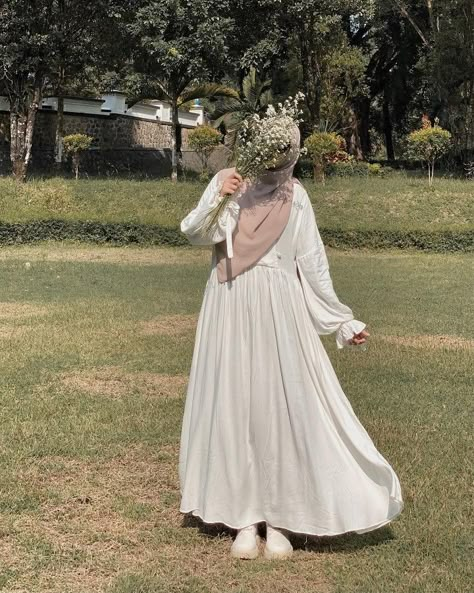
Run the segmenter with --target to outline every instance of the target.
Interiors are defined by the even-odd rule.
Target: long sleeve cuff
[[[364,330],[367,324],[357,320],[352,320],[342,323],[336,333],[336,342],[338,349],[342,349],[345,346],[349,345],[350,340],[353,338],[354,334],[357,334]]]
[[[220,194],[222,183],[221,183],[208,188],[205,193],[198,206],[183,219],[180,226],[182,232],[187,235],[191,243],[198,245],[206,245],[218,243],[226,239],[229,241],[236,226],[239,218],[240,206],[235,200],[229,199],[218,220],[214,228],[204,233],[202,227],[206,219],[219,204],[222,198]]]

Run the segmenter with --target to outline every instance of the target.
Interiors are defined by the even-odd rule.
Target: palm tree
[[[139,92],[127,101],[130,106],[140,101],[149,100],[161,100],[169,103],[171,107],[172,139],[172,172],[171,177],[172,181],[177,181],[178,175],[178,164],[181,169],[182,157],[182,153],[181,149],[182,143],[181,126],[179,122],[179,110],[184,105],[196,99],[207,99],[221,97],[231,100],[239,100],[239,94],[235,89],[216,83],[191,84],[184,87],[176,87],[163,81],[154,80],[156,81],[148,81],[145,87],[141,86]]]
[[[244,121],[249,115],[262,113],[272,101],[271,80],[261,80],[255,68],[251,68],[249,72],[244,78],[242,82],[242,90],[238,93],[236,97],[226,98],[218,104],[216,108],[210,115],[214,127],[224,126],[226,134],[226,143],[231,149],[235,148],[238,131]]]

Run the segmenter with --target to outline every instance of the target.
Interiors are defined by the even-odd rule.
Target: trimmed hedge
[[[31,222],[15,223],[0,223],[0,245],[9,245],[51,240],[72,240],[103,244],[108,243],[116,245],[158,245],[181,246],[190,245],[187,239],[178,228],[158,225],[131,223],[105,223],[89,221],[40,220]],[[416,231],[390,230],[355,230],[323,228],[319,230],[326,246],[342,248],[367,248],[376,249],[387,248],[414,249],[439,252],[474,251],[474,230]]]
[[[178,228],[171,228],[158,225],[131,223],[106,223],[91,221],[43,220],[18,223],[10,223],[0,222],[0,244],[7,245],[52,240],[71,240],[98,243],[109,243],[118,245],[137,244],[181,246],[190,244]]]
[[[411,249],[440,252],[453,252],[458,251],[465,252],[474,251],[474,230],[423,231],[385,230],[350,230],[321,228],[320,230],[323,241],[327,246],[343,248],[364,248],[379,249],[388,248]]]

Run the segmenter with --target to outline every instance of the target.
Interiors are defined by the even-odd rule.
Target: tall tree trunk
[[[171,104],[172,135],[171,141],[172,159],[172,165],[171,180],[176,183],[178,179],[178,136],[179,134],[178,130],[179,126],[179,113],[176,100],[173,100]]]
[[[370,113],[371,101],[370,97],[363,97],[358,103],[356,111],[358,114],[358,128],[361,150],[364,158],[368,158],[371,152],[370,125]]]
[[[385,138],[387,157],[388,160],[395,160],[395,154],[393,140],[393,128],[391,119],[389,98],[387,86],[384,90],[383,105],[383,126]]]
[[[26,100],[21,96],[16,97],[12,102],[10,99],[10,113],[11,135],[10,157],[11,159],[13,176],[20,181],[25,181],[32,154],[34,128],[36,119],[36,115],[39,109],[42,93],[42,80],[37,76],[33,90],[33,94],[30,101]]]
[[[348,141],[348,152],[354,156],[358,160],[363,160],[363,153],[360,140],[359,131],[358,119],[355,110],[350,106],[349,127],[350,129]]]
[[[436,27],[433,8],[433,0],[426,0],[426,4],[429,16],[429,20],[432,33],[433,35],[435,32],[437,27]]]
[[[300,43],[300,52],[305,96],[310,118],[309,122],[313,130],[318,125],[320,118],[321,96],[321,73],[314,41],[315,37],[314,24],[311,19],[304,23],[300,31],[299,39]]]
[[[176,143],[177,161],[177,165],[178,177],[184,174],[184,170],[183,156],[182,149],[182,127],[179,123],[179,108],[178,110],[178,124],[176,130]]]
[[[59,70],[56,90],[57,98],[57,107],[56,128],[55,135],[54,158],[56,168],[60,169],[62,164],[64,151],[63,147],[64,125],[64,100],[63,91],[65,76],[65,70],[64,63],[61,63]],[[63,14],[65,10],[64,2],[61,0],[60,4]]]
[[[314,181],[318,182],[325,183],[325,178],[324,165],[322,161],[316,160],[313,163],[313,177]]]
[[[64,98],[62,94],[58,94],[57,101],[57,116],[56,121],[55,144],[54,159],[56,168],[60,168],[62,164],[64,151],[63,147],[64,125]]]
[[[81,153],[77,152],[73,154],[72,159],[73,168],[75,175],[75,179],[78,180],[79,178],[80,155],[80,154]]]

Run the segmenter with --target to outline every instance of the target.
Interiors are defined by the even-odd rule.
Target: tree
[[[354,15],[360,10],[364,10],[364,1],[335,0],[329,3],[324,0],[287,0],[285,7],[288,23],[293,29],[299,51],[299,55],[302,71],[303,90],[305,94],[308,111],[309,125],[314,130],[319,123],[321,115],[323,68],[322,62],[328,47],[333,46],[335,37],[339,35],[344,15]]]
[[[128,28],[134,42],[132,52],[134,69],[141,75],[135,81],[137,91],[133,100],[147,99],[161,99],[169,102],[171,109],[172,131],[172,180],[176,181],[178,174],[178,161],[181,155],[181,129],[179,121],[179,108],[193,99],[216,96],[238,97],[238,92],[220,84],[204,84],[204,82],[218,78],[228,55],[227,41],[233,30],[233,21],[225,15],[229,8],[228,0],[222,1],[216,11],[216,3],[211,0],[196,0],[192,1],[180,0],[151,0],[137,10]]]
[[[347,38],[351,46],[358,49],[364,55],[366,63],[364,75],[366,92],[356,97],[353,105],[358,121],[358,131],[361,151],[364,157],[368,157],[372,152],[371,126],[376,133],[383,135],[388,159],[393,160],[395,156],[395,138],[397,134],[405,134],[408,119],[420,85],[416,69],[416,65],[419,60],[421,41],[415,30],[411,26],[406,24],[394,0],[374,0],[370,9],[351,18],[346,14],[344,25]],[[414,16],[419,19],[419,12],[414,12]]]
[[[328,48],[327,54],[321,58],[322,72],[321,76],[322,92],[320,112],[320,129],[322,121],[326,130],[341,130],[346,139],[346,144],[350,153],[360,160],[364,157],[359,132],[359,116],[357,112],[357,102],[369,92],[365,80],[366,58],[361,50],[350,46],[341,31],[340,39],[335,42],[335,47]]]
[[[91,92],[87,89],[88,83],[92,83],[91,74],[97,76],[103,73],[117,61],[124,58],[123,43],[116,44],[116,40],[119,36],[119,27],[124,15],[128,15],[129,7],[126,2],[119,2],[115,0],[85,0],[81,2],[74,0],[51,0],[51,34],[54,51],[49,55],[47,85],[46,91],[57,97],[57,110],[55,144],[55,163],[61,165],[63,151],[62,140],[64,132],[64,96],[74,89],[80,80],[81,94]]]
[[[245,76],[252,68],[264,76],[285,59],[293,28],[288,28],[286,13],[281,0],[232,0],[230,13],[237,28],[236,34],[228,40],[230,60],[226,64],[226,72],[237,77],[240,86]]]
[[[128,1],[108,0],[86,0],[80,3],[69,0],[37,0],[33,3],[26,0],[9,0],[0,5],[0,93],[6,94],[10,103],[10,153],[14,177],[25,180],[32,153],[34,124],[44,94],[51,93],[58,97],[56,140],[56,160],[61,161],[63,126],[63,95],[74,80],[81,79],[81,89],[84,89],[84,74],[87,67],[93,65],[104,68],[116,47],[111,38],[112,23],[128,5]]]
[[[420,65],[425,75],[426,84],[425,96],[428,100],[423,104],[432,117],[438,117],[443,125],[449,127],[453,134],[455,151],[461,162],[473,154],[474,146],[474,8],[472,0],[441,0],[432,4],[429,13],[431,45]]]
[[[426,114],[422,119],[422,128],[414,131],[409,134],[407,139],[408,147],[407,154],[412,158],[425,162],[428,169],[428,174],[429,186],[433,184],[435,161],[447,153],[451,146],[451,133],[438,125],[437,119],[433,126]]]
[[[48,66],[48,57],[53,46],[50,26],[51,18],[51,4],[45,0],[36,0],[34,11],[27,0],[9,0],[0,7],[0,93],[6,94],[10,104],[10,156],[14,178],[25,181],[32,153],[34,125],[43,94]]]
[[[213,151],[219,144],[222,136],[217,130],[210,126],[205,125],[203,126],[199,126],[193,130],[190,131],[188,135],[188,141],[190,148],[196,151],[201,161],[202,166],[201,175],[201,179],[205,180],[209,177],[208,162]]]
[[[244,120],[250,115],[256,113],[261,114],[272,101],[271,84],[271,79],[263,80],[259,77],[255,68],[251,67],[249,72],[242,81],[242,89],[235,98],[223,98],[214,110],[210,114],[214,127],[218,128],[223,125],[225,127],[227,144],[231,149],[234,148],[238,131]]]
[[[83,152],[89,149],[93,139],[92,137],[84,134],[71,134],[63,138],[63,145],[66,152],[71,154],[74,173],[76,180],[79,178],[79,170],[81,155]]]

